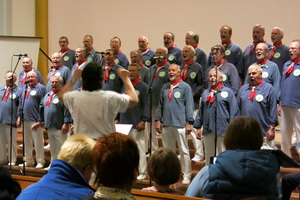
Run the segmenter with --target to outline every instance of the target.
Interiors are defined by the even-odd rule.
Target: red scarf
[[[222,42],[222,44],[226,49],[226,45],[227,46],[233,41],[229,40],[228,42]]]
[[[7,84],[6,86],[7,88],[5,93],[2,99],[3,101],[7,101],[11,88],[11,86],[10,88]],[[12,88],[16,87],[16,86],[15,84]]]
[[[55,75],[56,70],[58,70],[62,65],[58,66],[59,67],[52,66],[51,71],[52,69],[51,73],[50,77],[51,75],[51,77]]]
[[[220,82],[214,90],[211,86],[210,88],[210,92],[206,99],[206,101],[210,101],[208,102],[213,103],[214,101],[214,94],[215,92],[223,87],[223,83],[221,81],[221,84]]]
[[[27,79],[27,73],[34,70],[33,69],[32,67],[30,70],[26,71],[24,69],[24,74],[21,81],[22,84],[26,84],[25,83]]]
[[[295,60],[293,61],[292,62],[288,68],[285,72],[285,75],[288,76],[291,74],[294,69],[294,66],[295,64],[300,62],[300,57]]]
[[[260,43],[264,43],[266,41],[262,40],[261,42],[260,40],[258,43],[254,43],[254,41],[252,47],[249,52],[249,55],[251,55],[256,48],[257,44]]]
[[[88,51],[89,54],[93,49],[93,47],[91,47]]]
[[[192,47],[196,50],[198,48],[198,44],[197,43],[196,45]]]
[[[140,62],[139,65],[141,68],[144,66],[143,62]]]
[[[261,79],[258,83],[257,85],[251,85],[250,83],[251,88],[252,87],[251,91],[249,95],[249,99],[253,101],[256,94],[256,88],[260,86],[263,82],[263,79]]]
[[[266,59],[263,59],[262,61],[258,61],[257,59],[257,64],[263,65],[266,64],[266,63],[268,59],[264,58]]]
[[[62,50],[59,52],[63,54],[69,50],[69,48],[67,46],[66,50]]]
[[[170,82],[170,89],[168,95],[168,102],[171,102],[173,94],[173,91],[174,87],[175,87],[180,83],[181,79],[181,77],[178,77],[174,82]]]
[[[106,64],[105,67],[104,80],[106,83],[109,79],[109,72],[111,69],[111,67],[116,63],[113,62],[109,65]]]
[[[77,66],[76,69],[78,69],[85,61],[86,63],[86,59],[82,60],[84,61],[77,62]]]
[[[226,60],[225,58],[221,58],[223,59],[219,62],[217,64],[218,67],[222,65]]]
[[[145,49],[144,51],[140,51],[143,53],[149,50],[149,48]]]
[[[279,43],[275,44],[274,43],[272,49],[270,53],[269,60],[273,59],[277,46],[278,47],[282,46],[282,42],[280,41]]]
[[[60,90],[54,93],[53,90],[51,92],[46,103],[46,106],[49,107],[50,107],[53,96],[61,91],[61,88]]]
[[[115,51],[115,56],[121,52],[120,48],[116,53]]]
[[[154,80],[158,79],[157,78],[158,72],[160,67],[161,67],[167,64],[167,62],[169,61],[165,60],[161,63],[156,63],[157,67],[156,71],[154,75]]]
[[[135,86],[137,84],[141,81],[141,78],[140,77],[138,78],[134,81],[132,81],[133,86]]]
[[[175,46],[174,42],[172,46],[168,48],[168,51],[171,51]]]
[[[27,99],[31,90],[31,88],[33,88],[38,82],[35,83],[31,85],[28,85],[28,87],[26,91],[25,92],[25,98]]]
[[[193,59],[189,61],[184,63],[184,67],[181,73],[181,77],[183,80],[187,80],[186,79],[188,75],[188,71],[187,73],[188,66],[189,66],[194,63],[194,60]]]

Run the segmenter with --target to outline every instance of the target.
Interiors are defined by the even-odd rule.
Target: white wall
[[[300,6],[300,1],[296,0],[253,0],[249,1],[243,0],[228,0],[224,1],[220,0],[215,1],[203,0],[174,0],[170,1],[162,0],[88,0],[84,1],[80,0],[49,0],[49,54],[58,50],[58,38],[63,35],[69,37],[70,43],[70,47],[74,49],[82,44],[82,39],[85,34],[91,34],[94,38],[94,45],[95,49],[102,51],[109,47],[109,40],[114,36],[119,36],[122,40],[122,51],[128,55],[131,50],[137,49],[137,38],[141,35],[146,35],[150,41],[150,47],[153,49],[163,45],[162,37],[165,32],[170,31],[176,35],[175,42],[180,48],[184,46],[184,38],[187,31],[192,30],[200,34],[200,45],[208,53],[211,46],[220,43],[219,32],[220,27],[225,24],[232,26],[233,30],[233,42],[238,44],[244,49],[248,44],[252,43],[252,29],[253,25],[258,23],[264,25],[266,29],[266,34],[265,39],[270,42],[270,34],[271,30],[275,25],[283,28],[285,32],[284,42],[289,44],[292,39],[300,38],[300,21],[298,18],[298,14]]]

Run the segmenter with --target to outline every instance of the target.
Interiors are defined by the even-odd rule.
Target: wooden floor
[[[12,174],[19,175],[23,175],[35,177],[41,177],[48,172],[43,169],[36,169],[33,167],[29,167],[25,168],[25,170],[17,165],[18,166],[5,166],[10,169]],[[192,161],[192,179],[199,171],[204,166],[204,162],[198,162],[196,163]],[[140,181],[136,181],[136,183],[134,186],[135,189],[140,189],[151,185],[151,181],[147,179]],[[281,175],[288,173],[300,172],[300,169],[294,168],[281,168]],[[22,148],[18,145],[18,156],[17,160],[18,164],[22,163]],[[45,156],[46,162],[45,166],[46,168],[49,164],[50,158],[50,152],[47,150],[45,150]],[[275,139],[276,143],[276,144],[280,149],[280,133],[281,132],[277,131]],[[185,192],[188,186],[186,185],[182,185],[180,182],[176,184],[177,188],[178,188]],[[292,195],[292,200],[300,199],[299,198],[299,190],[296,190]],[[296,153],[293,146],[291,150],[294,159],[299,162],[299,158]],[[194,149],[192,144],[190,140],[189,144],[191,157],[194,155]],[[18,136],[18,144],[22,144],[22,137],[20,133]]]

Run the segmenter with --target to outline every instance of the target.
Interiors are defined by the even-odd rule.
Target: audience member
[[[93,159],[92,152],[96,142],[90,138],[83,135],[73,135],[68,138],[62,146],[57,159],[52,162],[49,172],[42,177],[41,180],[29,186],[24,190],[22,192],[16,200],[39,200],[43,199],[52,200],[63,200],[76,199],[81,200],[84,196],[92,195],[95,191],[88,183],[90,179],[91,174],[95,172],[94,160]]]
[[[164,148],[160,148],[152,154],[148,162],[147,170],[150,178],[153,182],[153,186],[148,187],[141,189],[144,191],[157,192],[183,195],[184,193],[179,190],[172,188],[172,184],[174,184],[178,182],[181,176],[181,165],[179,160],[176,154],[170,149]]]
[[[263,135],[262,130],[258,122],[254,119],[249,117],[243,116],[232,120],[227,127],[224,140],[226,150],[219,155],[214,163],[204,167],[196,176],[188,188],[186,195],[189,196],[199,197],[213,199],[241,199],[249,197],[263,197],[269,200],[274,200],[279,199],[279,184],[279,167],[278,162],[275,156],[269,153],[260,150],[263,142]]]
[[[9,170],[0,165],[0,199],[3,200],[15,200],[17,197],[21,192],[22,191],[20,186],[18,182],[12,178],[10,173]]]
[[[129,136],[119,133],[115,132],[108,135],[102,137],[98,139],[93,151],[93,157],[95,162],[97,174],[96,175],[96,183],[97,189],[94,195],[84,198],[84,200],[109,199],[118,200],[133,200],[136,198],[130,194],[132,186],[136,179],[138,171],[139,159],[139,153],[137,145],[135,141]]]

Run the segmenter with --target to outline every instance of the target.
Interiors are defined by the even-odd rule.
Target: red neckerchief
[[[194,60],[193,59],[189,61],[184,63],[184,67],[181,73],[181,77],[183,80],[187,80],[186,79],[188,75],[187,69],[188,67],[189,66],[194,63]]]
[[[77,67],[76,68],[77,70],[80,65],[81,67],[81,63],[82,64],[87,61],[86,60],[85,58],[83,61],[77,62]]]
[[[221,58],[223,59],[219,62],[217,64],[218,67],[222,65],[226,60],[225,58]]]
[[[199,48],[198,47],[198,44],[197,43],[196,45],[192,47],[195,49]]]
[[[7,88],[4,95],[2,99],[3,101],[7,101],[11,88],[17,87],[16,86],[14,83],[13,87],[8,87],[10,86],[6,85]]]
[[[143,62],[140,62],[139,65],[141,68],[144,66]]]
[[[168,95],[168,102],[171,102],[172,98],[173,90],[174,87],[180,83],[181,79],[181,77],[179,77],[173,82],[170,81],[170,89]]]
[[[257,85],[251,85],[250,83],[251,88],[252,87],[251,91],[249,95],[249,99],[253,101],[256,94],[256,88],[260,86],[263,82],[265,80],[261,79],[258,83]]]
[[[251,55],[256,48],[257,44],[260,43],[265,43],[265,41],[264,40],[260,41],[258,43],[254,43],[254,41],[252,47],[249,52],[249,55]]]
[[[106,63],[105,68],[104,80],[106,83],[109,79],[109,72],[112,66],[115,64],[114,61],[109,65],[107,64]]]
[[[133,87],[134,86],[140,82],[141,80],[140,76],[139,78],[138,78],[134,81],[132,83]]]
[[[91,47],[88,51],[89,54],[93,49],[93,47]]]
[[[269,60],[266,58],[261,61],[258,61],[257,59],[257,64],[263,65],[267,63],[266,62]]]
[[[61,91],[61,88],[60,90],[54,93],[53,90],[51,92],[45,105],[48,107],[50,107],[50,106],[53,96]]]
[[[300,62],[300,57],[298,58],[293,61],[292,62],[286,71],[285,70],[285,75],[288,76],[291,74],[294,69],[294,66],[295,64]]]
[[[157,67],[156,71],[154,75],[154,80],[156,80],[159,69],[161,67],[167,64],[167,62],[169,61],[165,60],[161,63],[156,63]]]
[[[55,71],[58,70],[62,65],[63,67],[62,63],[61,65],[57,67],[53,66],[51,68],[52,72],[51,70],[51,75],[49,76],[54,76],[55,75]]]
[[[168,48],[168,51],[171,51],[175,46],[174,42],[172,46]]]
[[[31,88],[33,88],[38,82],[38,81],[32,85],[28,84],[28,87],[26,91],[25,92],[25,98],[27,99],[29,95]]]
[[[69,50],[68,46],[66,50],[61,50],[60,53],[64,53],[68,51]]]
[[[269,58],[270,60],[273,59],[275,52],[276,48],[282,46],[282,41],[278,42],[280,43],[274,44],[273,42],[273,46],[271,50]]]
[[[150,48],[148,48],[143,51],[140,52],[142,53],[146,52],[146,51]]]
[[[116,53],[115,51],[115,55],[119,54],[121,52],[120,48]]]
[[[210,88],[210,92],[206,99],[206,101],[210,101],[208,102],[212,103],[214,102],[214,95],[215,91],[216,91],[222,88],[223,87],[223,83],[221,81],[214,90],[211,86]]]
[[[228,42],[222,42],[222,44],[226,49],[226,45],[227,46],[233,41],[229,40]]]
[[[26,84],[25,83],[27,79],[27,73],[33,70],[33,68],[29,69],[31,70],[25,71],[24,69],[24,74],[21,81],[22,84]]]

